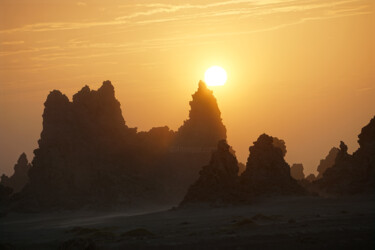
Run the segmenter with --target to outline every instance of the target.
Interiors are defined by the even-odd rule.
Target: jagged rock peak
[[[221,121],[221,113],[218,107],[216,98],[214,97],[213,92],[213,91],[207,88],[206,84],[202,81],[199,82],[198,90],[192,95],[192,99],[189,103],[191,107],[189,114],[190,119],[197,119],[201,118],[202,115],[207,115],[211,117]]]
[[[192,100],[188,103],[190,104],[189,119],[184,121],[184,124],[179,128],[176,141],[176,145],[195,146],[206,146],[215,147],[218,141],[226,138],[226,129],[222,121],[221,114],[215,96],[213,95],[213,91],[208,89],[203,81],[200,81],[198,85],[198,89],[192,96]]]
[[[287,152],[286,145],[285,146],[285,141],[276,137],[273,137],[273,144],[275,147],[280,148],[283,154],[283,156],[285,156]]]
[[[374,145],[375,141],[375,116],[370,120],[369,124],[362,128],[360,135],[358,136],[359,138],[358,142],[361,148],[367,144],[372,145]]]
[[[334,147],[329,151],[329,152],[325,159],[320,160],[320,163],[318,167],[317,166],[318,176],[315,178],[322,178],[323,175],[327,169],[332,167],[335,163],[336,158],[340,150],[338,148]]]
[[[54,105],[68,104],[69,102],[69,100],[67,96],[63,94],[58,90],[52,90],[47,97],[45,104],[45,106]]]
[[[102,93],[109,96],[114,96],[114,87],[111,82],[112,81],[107,80],[105,81],[104,81],[102,85],[98,90],[99,93]]]
[[[79,91],[74,95],[73,96],[73,103],[78,103],[84,100],[92,98],[92,94],[101,98],[115,100],[115,94],[114,87],[111,82],[109,80],[105,81],[104,81],[102,85],[97,91],[93,90],[92,90],[86,85]]]
[[[27,183],[29,181],[28,172],[31,167],[31,166],[28,161],[27,157],[25,153],[22,153],[18,159],[18,160],[14,167],[14,174],[10,177],[3,175],[1,178],[1,184],[8,187],[12,188],[14,192],[18,192],[22,190],[22,189]]]
[[[15,169],[18,166],[27,166],[28,162],[29,164],[27,157],[27,155],[23,152],[20,156],[18,160],[16,166],[15,164]]]
[[[297,180],[301,180],[305,178],[304,169],[303,164],[299,163],[295,164],[294,163],[291,167],[291,175],[293,178]]]

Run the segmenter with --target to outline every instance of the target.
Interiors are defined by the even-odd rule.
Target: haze
[[[0,0],[0,173],[10,174],[19,155],[24,151],[32,159],[42,128],[43,103],[50,90],[59,89],[70,97],[86,84],[95,89],[105,80],[110,79],[116,88],[116,97],[121,102],[123,115],[128,125],[143,130],[165,125],[176,130],[188,116],[188,103],[206,69],[213,65],[220,65],[228,72],[228,81],[224,86],[212,87],[222,113],[223,121],[227,128],[228,141],[236,151],[239,161],[246,163],[248,147],[264,131],[286,141],[287,149],[286,159],[290,164],[303,162],[306,174],[315,171],[320,159],[324,158],[333,146],[338,146],[340,140],[346,141],[350,152],[358,148],[357,136],[373,115],[375,110],[375,4],[373,0],[304,1],[258,0],[230,1],[125,1],[12,1]]]

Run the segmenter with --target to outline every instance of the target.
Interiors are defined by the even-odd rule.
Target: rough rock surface
[[[14,193],[17,193],[21,191],[23,187],[27,184],[29,180],[28,174],[30,167],[31,169],[31,165],[28,161],[27,157],[25,153],[22,153],[14,167],[14,174],[10,177],[3,175],[1,177],[1,184],[12,189]]]
[[[221,114],[215,97],[212,90],[208,89],[204,82],[200,81],[196,92],[192,95],[192,99],[189,104],[190,106],[189,117],[176,132],[174,141],[169,149],[169,153],[165,155],[164,159],[155,168],[158,172],[157,174],[165,174],[161,180],[161,184],[164,188],[166,195],[169,196],[171,201],[175,202],[179,202],[186,193],[190,185],[198,179],[200,168],[209,162],[212,152],[216,149],[218,141],[226,139],[226,129],[222,121]]]
[[[263,134],[259,136],[259,137],[249,149],[250,153],[246,166],[247,167],[245,171],[241,176],[241,185],[244,190],[250,194],[254,195],[267,194],[300,194],[304,193],[303,188],[296,183],[298,182],[291,177],[289,165],[285,162],[283,150],[273,145],[273,137]]]
[[[200,172],[198,180],[191,186],[181,204],[182,205],[193,203],[232,203],[238,200],[238,183],[239,179],[238,174],[239,169],[237,160],[233,153],[231,152],[230,147],[225,140],[218,141],[217,150],[212,155],[211,159],[208,165],[204,166]]]
[[[9,187],[5,186],[1,184],[0,185],[0,203],[1,201],[0,207],[1,209],[1,205],[6,204],[9,200],[11,193],[12,195],[13,190]]]
[[[319,165],[317,168],[318,174],[317,179],[318,179],[322,178],[324,173],[328,168],[332,167],[335,163],[336,158],[338,153],[339,153],[339,149],[335,147],[333,147],[329,152],[325,159],[323,159],[321,160]]]
[[[335,163],[331,168],[327,169],[320,180],[316,181],[316,185],[325,192],[334,193],[348,194],[366,192],[374,192],[375,180],[375,117],[371,119],[369,124],[362,128],[358,142],[360,146],[358,150],[351,155],[347,153],[348,148],[342,141],[340,144],[340,150],[337,155]]]
[[[72,102],[59,91],[55,90],[50,93],[47,98],[43,115],[43,129],[39,142],[39,148],[34,151],[35,156],[32,162],[33,166],[29,171],[30,181],[25,188],[25,194],[33,197],[42,206],[77,206],[88,203],[95,203],[110,204],[114,201],[120,200],[125,203],[132,203],[132,199],[144,188],[142,181],[137,181],[135,168],[136,158],[134,152],[137,148],[133,146],[135,140],[136,130],[127,127],[123,118],[119,102],[115,99],[114,88],[110,81],[105,81],[97,91],[91,90],[86,86],[73,96]]]
[[[105,81],[98,90],[91,90],[87,85],[72,97],[73,101],[56,89],[48,95],[43,115],[43,128],[39,142],[39,148],[34,151],[35,156],[32,162],[33,167],[29,171],[30,181],[18,198],[21,207],[25,207],[23,201],[28,200],[37,207],[46,208],[62,207],[72,208],[90,204],[97,206],[112,206],[112,204],[121,204],[129,206],[145,203],[165,203],[178,202],[191,184],[197,179],[200,167],[208,162],[212,151],[215,149],[218,141],[226,138],[226,129],[222,122],[219,108],[212,92],[201,82],[190,103],[191,109],[188,118],[176,133],[165,126],[153,128],[146,132],[137,132],[136,128],[128,128],[122,115],[120,104],[116,99],[114,88],[110,81]]]
[[[303,164],[293,164],[290,169],[291,173],[291,176],[296,180],[301,180],[305,178],[304,171],[304,169]]]
[[[308,175],[305,179],[307,181],[310,183],[316,180],[316,176],[313,174]]]
[[[222,122],[221,115],[216,99],[213,94],[213,91],[207,88],[206,84],[200,80],[198,89],[192,96],[192,101],[189,102],[191,108],[189,112],[189,119],[185,121],[183,125],[178,129],[176,137],[175,145],[182,147],[216,147],[218,140],[226,139],[226,129]]]

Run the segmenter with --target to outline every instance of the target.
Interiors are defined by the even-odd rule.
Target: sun
[[[205,82],[208,86],[221,86],[225,84],[227,80],[227,74],[225,70],[222,67],[218,66],[212,66],[206,70],[204,78]]]

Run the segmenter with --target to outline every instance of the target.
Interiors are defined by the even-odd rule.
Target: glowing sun
[[[205,82],[208,86],[221,86],[225,84],[227,80],[227,74],[225,70],[222,67],[218,66],[212,66],[206,70],[204,78]]]

